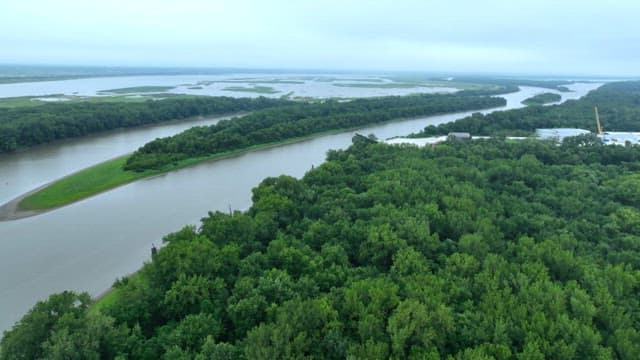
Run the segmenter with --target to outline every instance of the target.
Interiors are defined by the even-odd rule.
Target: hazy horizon
[[[364,76],[385,76],[438,78],[453,77],[522,79],[559,80],[631,80],[640,78],[640,75],[617,75],[561,72],[549,73],[503,72],[461,71],[411,70],[390,70],[380,69],[362,70],[345,68],[341,69],[326,68],[322,69],[304,68],[272,68],[246,67],[242,68],[232,67],[174,66],[159,66],[95,65],[62,63],[58,64],[42,63],[0,63],[0,76],[29,75],[25,72],[2,73],[5,68],[15,67],[20,68],[33,68],[33,70],[46,70],[41,72],[35,71],[35,75],[52,75],[57,76],[64,75],[85,77],[81,69],[86,71],[96,70],[98,75],[117,76],[195,75],[230,74],[252,74],[311,75],[315,74],[322,75],[355,75],[360,74]],[[69,70],[60,74],[52,70]],[[101,70],[108,71],[113,74],[100,72]],[[90,77],[94,77],[95,73],[91,73]]]
[[[411,0],[403,1],[303,1],[299,2],[240,0],[231,2],[196,0],[184,0],[178,5],[169,1],[156,0],[93,2],[70,0],[51,2],[40,0],[25,1],[0,4],[0,40],[4,50],[0,55],[0,64],[105,67],[195,68],[388,72],[412,72],[478,74],[599,76],[637,77],[636,63],[640,53],[640,46],[636,38],[640,28],[634,16],[640,12],[640,3],[625,1],[607,4],[595,1],[567,1],[560,3],[545,0],[525,4],[494,0],[480,3],[460,0],[438,3]]]

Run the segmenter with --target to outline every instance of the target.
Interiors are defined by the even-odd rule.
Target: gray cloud
[[[640,12],[640,2],[620,1],[610,4],[600,1],[558,1],[540,0],[533,2],[490,0],[480,2],[465,0],[436,1],[414,0],[345,1],[327,0],[323,1],[243,0],[225,1],[183,0],[179,2],[162,0],[112,1],[48,0],[24,0],[0,2],[0,63],[55,63],[111,65],[274,67],[430,71],[454,71],[612,75],[637,75],[637,60],[640,56],[639,25],[635,18]]]

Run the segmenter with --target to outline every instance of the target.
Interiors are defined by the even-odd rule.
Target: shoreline
[[[122,127],[96,132],[81,136],[57,139],[52,141],[31,146],[19,148],[11,152],[0,153],[0,159],[11,156],[15,154],[24,153],[36,149],[41,149],[50,146],[61,145],[67,143],[71,143],[82,140],[89,140],[92,138],[97,138],[102,136],[137,130],[143,130],[147,128],[171,125],[179,125],[184,122],[194,121],[221,120],[229,120],[235,117],[242,117],[251,114],[253,111],[242,111],[240,112],[234,112],[215,115],[200,115],[152,123],[145,124],[137,126],[126,127]]]
[[[286,145],[313,139],[317,137],[356,130],[357,129],[343,129],[328,131],[307,136],[289,139],[277,142],[251,146],[251,147],[230,152],[216,154],[202,158],[190,159],[186,159],[184,163],[170,169],[159,171],[128,182],[119,184],[115,186],[65,204],[51,208],[30,210],[20,209],[19,205],[22,200],[62,180],[75,175],[96,165],[104,163],[121,157],[123,156],[119,156],[88,167],[49,182],[39,187],[29,191],[15,198],[4,204],[0,205],[0,222],[7,221],[13,221],[36,216],[79,202],[131,183],[145,179],[149,179],[188,167],[210,161],[216,161],[230,158],[252,152]],[[127,157],[131,153],[123,155]]]
[[[48,212],[53,211],[57,209],[80,201],[99,194],[99,193],[73,201],[67,204],[44,209],[20,209],[19,204],[26,198],[64,179],[68,178],[92,167],[96,165],[91,165],[91,166],[75,171],[62,177],[48,182],[36,188],[24,193],[0,206],[0,222],[17,220],[35,216]],[[125,154],[104,161],[99,164],[114,160],[128,155],[130,154]],[[113,188],[104,190],[100,193],[113,189]],[[120,185],[125,185],[129,183],[124,183]]]
[[[41,214],[46,212],[55,210],[57,208],[53,208],[44,210],[20,210],[17,205],[25,198],[47,187],[55,182],[59,180],[59,179],[50,182],[30,191],[19,196],[0,206],[0,222],[7,221],[12,221],[34,216]]]
[[[75,175],[92,167],[123,157],[131,155],[131,153],[126,154],[95,164],[54,180],[37,188],[27,192],[4,204],[0,205],[0,222],[7,221],[13,221],[36,216],[58,209],[101,194],[125,185],[138,181],[151,178],[209,161],[216,161],[238,156],[255,151],[277,147],[313,139],[319,137],[354,131],[372,126],[381,125],[397,122],[414,120],[447,114],[463,114],[470,111],[479,111],[491,109],[499,110],[505,106],[500,106],[494,108],[467,110],[438,113],[425,116],[420,116],[396,119],[349,128],[334,129],[299,137],[292,138],[269,143],[253,145],[246,148],[211,155],[199,158],[192,158],[183,160],[175,166],[164,170],[158,170],[146,176],[142,176],[136,179],[122,183],[61,205],[43,209],[36,209],[30,210],[20,209],[20,202],[26,198],[57,183],[57,182]]]

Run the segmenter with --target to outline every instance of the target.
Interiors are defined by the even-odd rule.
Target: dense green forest
[[[354,128],[396,119],[502,106],[506,105],[506,101],[502,98],[486,96],[495,92],[475,91],[464,91],[454,94],[440,94],[401,96],[394,96],[346,101],[332,100],[309,104],[305,103],[263,110],[240,118],[222,121],[207,127],[195,127],[175,136],[153,140],[140,148],[127,160],[125,170],[142,171],[152,169],[160,169],[168,165],[181,160],[215,154],[317,133],[332,130]]]
[[[327,161],[298,180],[287,176],[265,179],[253,192],[253,204],[247,212],[209,213],[197,228],[189,226],[164,238],[165,246],[134,276],[115,283],[115,299],[96,310],[87,295],[64,292],[37,304],[2,338],[0,359],[75,358],[172,359],[637,359],[640,349],[640,147],[605,146],[590,135],[567,140],[561,146],[545,141],[508,142],[492,140],[445,144],[432,148],[375,144],[356,138],[349,150],[328,152]]]
[[[109,102],[101,103],[93,102],[51,103],[33,107],[0,108],[0,154],[62,139],[77,137],[108,130],[138,126],[176,119],[182,119],[195,116],[212,115],[254,110],[281,105],[290,105],[290,101],[260,97],[256,99],[245,98],[181,96],[176,98],[169,98],[161,100],[150,100],[143,102]]]
[[[594,107],[598,106],[604,130],[615,131],[640,131],[640,82],[621,82],[605,84],[581,99],[567,101],[562,104],[543,107],[538,106],[515,110],[496,112],[486,115],[476,113],[469,117],[453,122],[436,126],[428,126],[421,133],[413,135],[417,137],[443,135],[452,132],[468,132],[474,135],[499,136],[527,136],[532,134],[536,128],[573,127],[595,131],[595,122]]]
[[[554,93],[542,93],[529,98],[522,101],[523,104],[528,105],[542,105],[550,103],[557,102],[561,101],[562,99],[561,95]]]

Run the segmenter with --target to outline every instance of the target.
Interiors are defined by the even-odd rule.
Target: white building
[[[549,129],[536,129],[536,134],[539,139],[546,140],[555,140],[561,142],[564,138],[586,134],[590,134],[591,132],[587,130],[582,129],[570,128],[553,128]]]
[[[626,145],[627,143],[634,144],[640,144],[640,132],[605,132],[601,135],[597,136],[602,140],[604,144],[611,145]]]

